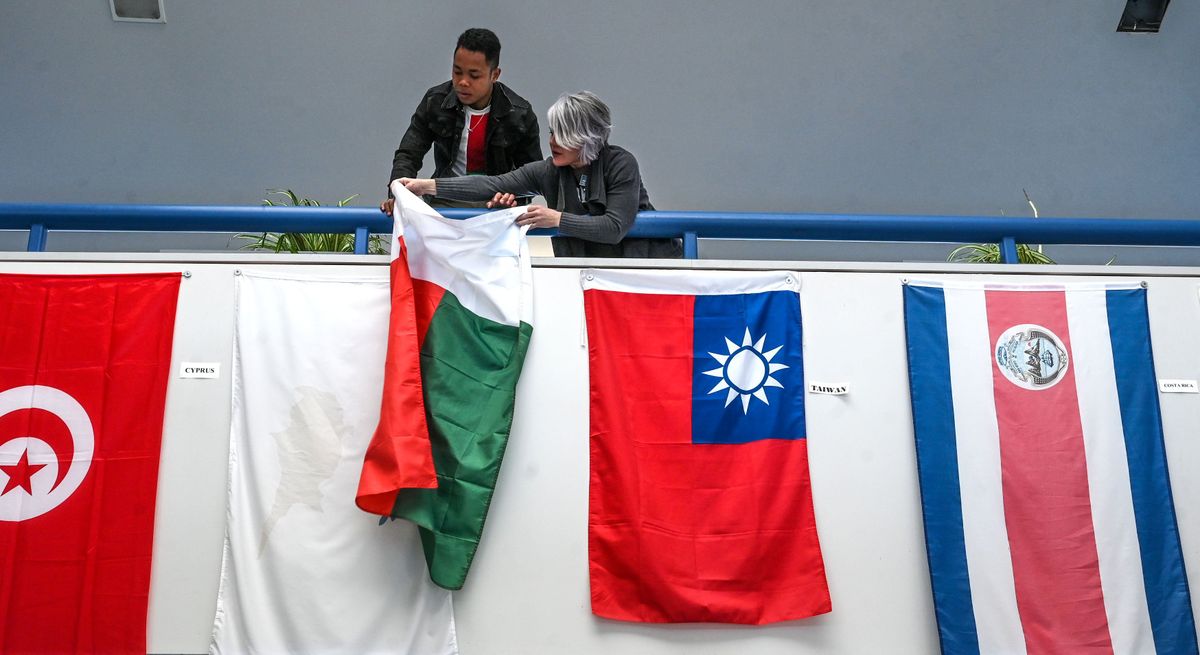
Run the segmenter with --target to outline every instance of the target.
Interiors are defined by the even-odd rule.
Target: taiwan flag
[[[708,622],[761,624],[809,617],[831,609],[812,505],[805,427],[799,277],[791,272],[739,273],[688,271],[584,271],[583,276],[591,383],[589,553],[592,611],[600,617],[637,622]]]
[[[0,275],[0,653],[145,653],[147,613],[160,448],[180,273],[72,276]]]
[[[1197,654],[1197,637],[1173,503],[1157,395],[1145,291],[1142,287],[1089,284],[1023,287],[960,283],[933,285],[909,283],[904,292],[911,393],[923,513],[935,609],[943,654],[1036,653]]]

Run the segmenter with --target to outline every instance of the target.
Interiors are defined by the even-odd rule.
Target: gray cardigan
[[[575,178],[569,167],[557,167],[548,159],[528,163],[511,172],[495,176],[471,176],[437,179],[437,196],[456,200],[489,200],[497,193],[544,196],[548,206],[562,212],[558,233],[553,242],[555,256],[677,258],[682,256],[682,247],[678,239],[626,239],[626,235],[633,225],[638,211],[654,209],[642,184],[637,162],[632,154],[618,146],[606,145],[588,168],[589,182],[586,203],[578,199]]]

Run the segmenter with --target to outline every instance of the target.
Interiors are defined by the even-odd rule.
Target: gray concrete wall
[[[652,199],[661,209],[1029,215],[1021,189],[1027,189],[1045,216],[1196,217],[1200,214],[1200,141],[1194,127],[1200,123],[1200,12],[1195,3],[1174,2],[1158,35],[1116,34],[1123,0],[884,3],[872,0],[739,2],[515,0],[503,3],[429,3],[356,0],[325,2],[166,0],[167,24],[114,23],[105,0],[4,0],[0,5],[0,201],[255,204],[269,187],[286,186],[328,203],[358,192],[357,204],[373,204],[384,195],[393,150],[423,90],[448,78],[453,40],[466,26],[491,26],[503,40],[502,78],[543,110],[560,92],[586,87],[611,103],[616,123],[613,140],[638,154]]]

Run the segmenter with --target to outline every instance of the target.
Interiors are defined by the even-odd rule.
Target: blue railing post
[[[698,239],[696,231],[686,231],[683,235],[684,259],[698,259]]]
[[[355,229],[355,254],[368,254],[369,238],[369,230],[367,226],[357,226]]]
[[[1011,264],[1015,264],[1019,262],[1016,240],[1014,237],[1002,237],[999,245],[1001,260],[1002,263]]]
[[[29,235],[27,247],[27,252],[45,252],[48,235],[48,231],[43,223],[32,223],[29,228]]]

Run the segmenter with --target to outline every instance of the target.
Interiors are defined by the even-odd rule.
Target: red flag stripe
[[[1056,385],[1034,390],[1022,388],[1005,377],[997,365],[992,367],[999,433],[1004,510],[1012,556],[1017,603],[1029,655],[1069,652],[1112,653],[1112,649],[1104,603],[1092,517],[1084,445],[1064,294],[1060,292],[1021,293],[1006,291],[987,291],[986,300],[990,338],[994,348],[1003,333],[1014,326],[1029,323],[1041,325],[1057,335],[1068,355],[1068,368]]]
[[[404,241],[399,239],[400,254],[392,260],[390,268],[391,305],[382,402],[379,423],[366,451],[356,498],[356,505],[367,512],[386,516],[391,514],[400,489],[411,488],[437,489],[437,479],[432,454],[419,365],[419,349],[434,309],[418,299],[407,263],[407,250]]]

